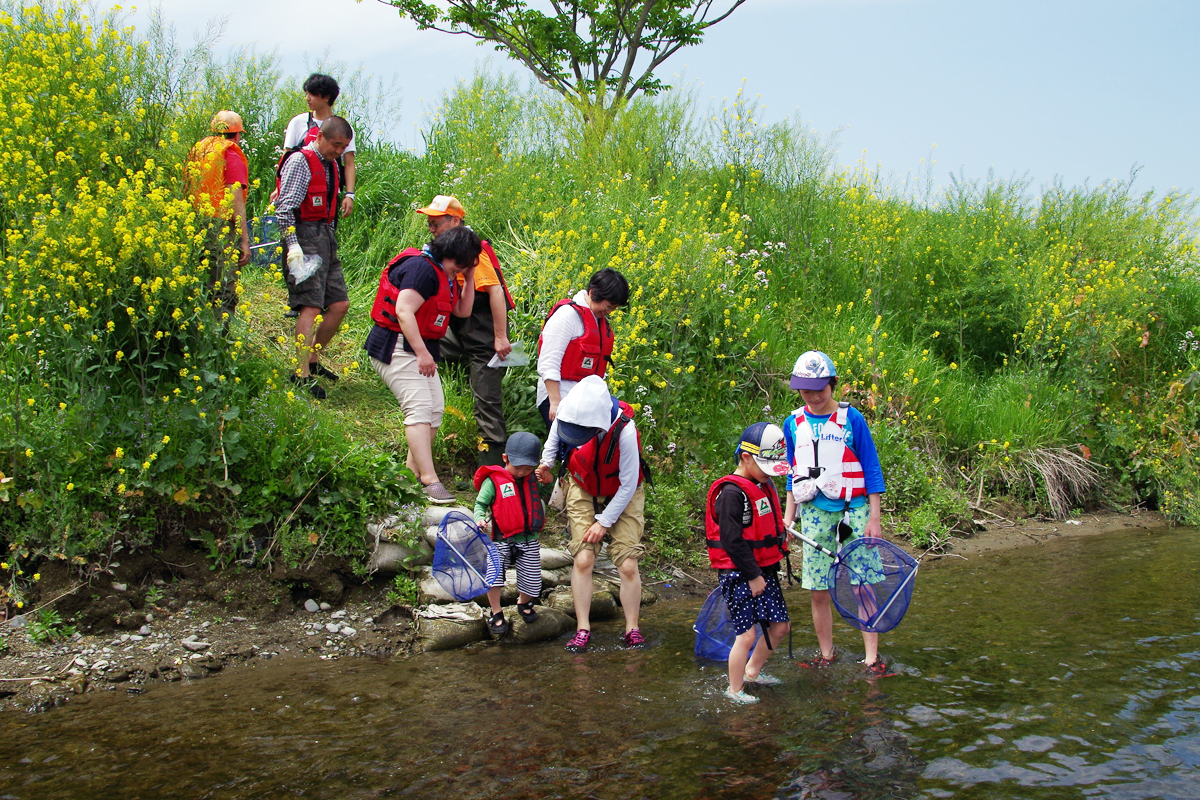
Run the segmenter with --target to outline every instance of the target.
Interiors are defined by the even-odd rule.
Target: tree
[[[724,0],[714,12],[715,0],[547,0],[554,13],[543,13],[524,0],[444,0],[445,10],[422,0],[381,0],[415,22],[420,29],[431,29],[489,42],[529,68],[542,83],[561,94],[579,110],[588,126],[599,126],[601,136],[619,109],[639,92],[651,95],[668,88],[654,74],[655,69],[681,48],[701,42],[704,31],[726,18],[746,0]]]

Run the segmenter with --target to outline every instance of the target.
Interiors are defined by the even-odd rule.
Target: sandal
[[[488,627],[491,634],[497,637],[502,636],[509,631],[510,626],[501,611],[492,615],[488,623]]]
[[[532,624],[538,619],[538,615],[533,608],[533,601],[526,603],[517,603],[516,606],[518,613],[525,624]]]

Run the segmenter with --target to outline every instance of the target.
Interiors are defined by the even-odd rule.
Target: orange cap
[[[219,134],[241,132],[244,130],[242,118],[237,113],[227,110],[221,110],[214,115],[210,123],[210,128],[213,133]]]
[[[427,207],[416,210],[416,213],[434,216],[453,215],[461,218],[465,217],[465,210],[457,198],[451,196],[441,195],[437,195]]]

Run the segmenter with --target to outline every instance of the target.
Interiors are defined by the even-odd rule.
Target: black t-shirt
[[[754,513],[749,498],[743,490],[735,484],[727,483],[722,486],[714,500],[714,511],[719,528],[721,544],[736,568],[748,581],[760,576],[764,573],[764,569],[758,566],[755,560],[752,546],[744,537],[744,531],[754,522]],[[765,571],[776,572],[776,566]]]
[[[416,291],[427,301],[438,293],[440,279],[437,272],[424,256],[410,256],[400,262],[389,271],[389,279],[399,290],[412,289]],[[390,364],[399,333],[375,324],[369,332],[364,348],[370,356],[384,363]],[[423,340],[428,351],[435,361],[440,360],[440,340]],[[404,351],[411,353],[415,352],[409,343],[404,341]]]

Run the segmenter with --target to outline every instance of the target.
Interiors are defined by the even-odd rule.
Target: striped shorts
[[[492,587],[505,586],[505,572],[515,564],[517,574],[517,584],[519,591],[535,598],[540,596],[542,584],[540,553],[540,543],[538,539],[522,542],[516,542],[512,538],[494,541],[501,558],[501,573]]]

